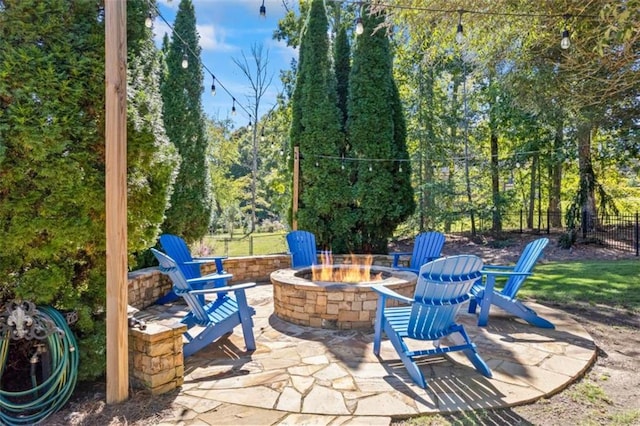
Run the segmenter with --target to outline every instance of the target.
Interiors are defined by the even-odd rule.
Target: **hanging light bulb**
[[[560,44],[561,48],[565,50],[569,48],[571,43],[570,40],[570,35],[569,30],[565,28],[562,33],[562,37],[561,42]]]
[[[186,52],[183,56],[181,64],[182,68],[184,69],[188,68],[188,58]]]
[[[465,38],[464,35],[462,21],[462,15],[464,11],[463,10],[459,10],[459,21],[458,23],[456,32],[455,39],[458,44],[462,44],[463,43]]]
[[[151,28],[153,24],[153,21],[152,16],[150,11],[149,13],[145,20],[145,27],[147,28]]]
[[[356,26],[355,30],[357,35],[359,35],[363,34],[364,30],[363,22],[361,17],[358,17],[356,20]]]
[[[261,18],[266,18],[266,8],[263,0],[262,4],[259,9],[259,13]]]
[[[370,162],[369,167],[369,171],[372,172],[373,170],[372,164]]]
[[[236,115],[235,98],[232,98],[232,106],[231,113],[234,117]]]
[[[265,137],[264,126],[261,131],[260,141],[263,142],[265,141]]]
[[[399,167],[399,172],[403,172],[402,164],[400,164]]]
[[[215,76],[213,74],[212,76],[211,93],[212,96],[215,96],[216,94],[215,80]]]
[[[252,122],[250,118],[248,126],[248,130],[251,131],[252,129]]]

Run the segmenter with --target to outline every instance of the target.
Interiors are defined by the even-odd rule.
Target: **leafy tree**
[[[415,207],[411,185],[409,165],[398,161],[408,159],[406,144],[406,129],[398,92],[393,79],[390,43],[385,30],[377,28],[384,22],[384,15],[364,13],[363,17],[364,33],[357,38],[349,82],[348,115],[347,127],[351,156],[362,160],[356,162],[356,175],[354,187],[358,218],[355,229],[358,251],[377,253],[386,253],[388,240],[398,225],[409,217]]]
[[[351,228],[350,201],[350,194],[346,170],[342,170],[339,149],[343,145],[344,136],[340,130],[340,119],[337,104],[335,75],[331,66],[329,42],[327,32],[328,24],[324,0],[313,0],[302,36],[300,47],[299,66],[292,101],[292,121],[290,135],[292,146],[298,146],[300,150],[299,204],[297,218],[299,228],[314,232],[319,246],[330,247],[336,252],[343,252],[348,249],[347,240]]]
[[[162,83],[161,90],[164,103],[163,115],[166,132],[170,140],[177,148],[182,161],[176,180],[170,206],[166,213],[166,217],[161,229],[165,232],[180,235],[188,242],[192,242],[207,234],[211,222],[212,206],[210,179],[207,156],[206,120],[202,108],[201,97],[203,90],[203,75],[200,57],[199,37],[196,31],[194,7],[191,0],[181,0],[176,17],[171,41],[166,54],[167,74]],[[186,58],[188,67],[183,68],[183,62]]]
[[[258,165],[258,113],[261,101],[269,87],[273,78],[273,74],[268,74],[269,54],[268,50],[264,52],[262,44],[253,44],[251,47],[251,56],[254,68],[253,68],[244,52],[241,52],[242,56],[242,61],[233,57],[233,62],[239,67],[249,82],[251,87],[251,93],[248,98],[251,104],[252,116],[250,119],[254,124],[250,130],[252,143],[252,164],[251,168],[252,172],[251,187],[251,218],[250,231],[254,232],[256,228],[256,216]]]
[[[334,63],[337,86],[337,93],[338,107],[340,111],[341,126],[343,133],[346,129],[347,111],[348,85],[350,69],[350,49],[349,42],[345,26],[340,24],[334,44]]]
[[[61,311],[76,310],[80,319],[73,327],[79,340],[80,380],[96,377],[103,373],[105,362],[105,240],[104,29],[100,1],[51,0],[45,3],[31,0],[10,1],[4,0],[0,4],[0,101],[0,136],[5,154],[0,163],[0,225],[4,231],[0,244],[0,294],[3,302],[15,298],[53,306]],[[177,160],[160,124],[160,102],[157,85],[158,67],[149,30],[140,31],[149,8],[147,1],[129,1],[129,94],[128,125],[129,250],[134,251],[146,246],[156,238],[171,186],[172,168]],[[134,55],[147,60],[136,61]]]

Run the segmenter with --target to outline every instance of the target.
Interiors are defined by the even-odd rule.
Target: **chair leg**
[[[465,341],[470,348],[464,349],[463,348],[463,352],[471,362],[475,366],[476,370],[485,376],[491,378],[492,374],[488,366],[485,362],[480,356],[477,352],[475,345],[471,341],[464,328],[461,324],[458,331]]]
[[[476,299],[475,298],[471,298],[469,301],[468,313],[473,314],[477,313],[476,312],[477,306],[478,304]]]
[[[386,319],[384,315],[384,311],[386,302],[386,297],[383,295],[379,295],[378,301],[375,321],[374,328],[374,340],[373,351],[376,356],[378,356],[380,352],[381,341],[382,335],[382,330],[385,326]]]
[[[256,349],[255,339],[253,332],[253,325],[251,308],[249,308],[247,301],[245,291],[236,291],[235,294],[238,305],[241,324],[243,332],[243,336],[245,341],[246,351],[252,351]]]
[[[408,372],[408,373],[412,380],[422,388],[426,388],[426,381],[418,366],[411,357],[407,356],[408,349],[402,338],[387,324],[385,327],[385,333],[386,333]]]
[[[542,328],[554,329],[556,327],[551,322],[537,315],[537,313],[523,304],[518,300],[512,300],[507,302],[503,302],[500,300],[495,300],[496,305],[508,312],[526,321],[532,325]]]

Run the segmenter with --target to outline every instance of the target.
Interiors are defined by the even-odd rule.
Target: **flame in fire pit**
[[[350,262],[342,265],[334,265],[331,252],[322,253],[322,265],[312,267],[312,281],[333,282],[358,283],[363,282],[379,281],[383,279],[382,273],[372,274],[371,267],[373,260],[372,255],[367,255],[362,263],[354,254],[351,253]]]

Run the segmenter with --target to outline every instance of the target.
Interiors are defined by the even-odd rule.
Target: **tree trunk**
[[[536,193],[538,177],[538,169],[539,155],[535,154],[532,158],[531,169],[531,175],[529,197],[529,202],[527,218],[527,229],[534,229],[534,213],[535,209]]]
[[[549,167],[550,186],[548,203],[549,221],[549,226],[555,228],[562,228],[562,223],[561,195],[562,179],[562,168],[564,159],[559,157],[559,153],[561,149],[563,140],[563,129],[564,123],[562,119],[557,123],[554,139],[552,161]]]
[[[500,206],[499,175],[498,152],[498,137],[495,129],[492,128],[490,138],[491,160],[492,199],[493,201],[492,216],[492,229],[494,232],[498,232],[502,230],[502,226]]]
[[[594,229],[597,220],[595,198],[595,175],[592,164],[591,157],[591,138],[592,124],[589,122],[583,121],[578,124],[577,130],[579,171],[579,189],[580,211],[582,215],[582,222],[587,219],[586,223],[582,223],[583,231]]]

